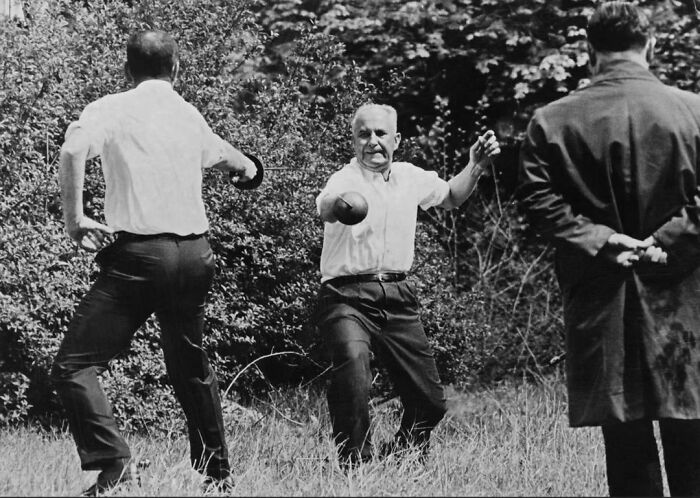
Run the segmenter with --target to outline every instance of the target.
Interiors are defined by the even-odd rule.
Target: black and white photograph
[[[688,0],[0,0],[0,448],[0,496],[700,496],[700,1]]]

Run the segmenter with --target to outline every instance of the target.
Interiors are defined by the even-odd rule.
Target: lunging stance
[[[205,475],[208,482],[225,484],[230,472],[217,380],[202,345],[205,301],[213,280],[215,259],[207,239],[208,223],[202,199],[202,169],[212,167],[230,173],[236,182],[258,182],[263,169],[214,133],[199,112],[172,89],[178,71],[178,48],[172,36],[156,30],[136,33],[128,39],[126,72],[134,88],[93,101],[68,128],[60,158],[60,182],[67,234],[81,247],[98,252],[99,276],[78,306],[55,360],[51,375],[66,411],[83,470],[101,470],[96,483],[85,493],[98,494],[130,478],[130,451],[118,429],[109,403],[97,379],[117,354],[127,348],[134,333],[154,312],[158,320],[167,371],[186,418],[193,466]],[[100,155],[105,181],[105,226],[83,214],[83,185],[86,159]]]
[[[400,427],[394,439],[379,452],[383,455],[413,445],[427,453],[430,433],[446,413],[445,400],[434,358],[419,317],[419,304],[406,275],[413,263],[417,208],[427,209],[435,206],[450,209],[460,206],[473,191],[488,158],[500,153],[499,145],[491,131],[480,137],[470,150],[470,162],[462,171],[448,182],[439,178],[436,172],[427,171],[406,162],[393,162],[393,155],[400,142],[396,112],[391,106],[370,104],[358,108],[351,125],[355,158],[331,176],[317,199],[317,208],[325,226],[320,268],[322,281],[319,297],[318,328],[334,366],[327,395],[335,440],[338,445],[341,464],[365,461],[372,457],[369,408],[370,368],[370,352],[374,352],[383,361],[400,396],[404,410]]]

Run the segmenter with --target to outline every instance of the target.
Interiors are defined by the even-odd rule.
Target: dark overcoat
[[[554,243],[556,271],[562,293],[566,339],[569,419],[571,426],[600,425],[614,422],[661,418],[700,419],[700,193],[698,189],[698,166],[700,162],[700,97],[663,84],[649,70],[631,61],[610,62],[587,86],[536,111],[528,127],[526,138],[521,148],[519,197],[534,229]],[[643,240],[652,234],[670,256],[666,266],[646,264],[627,270],[605,261],[598,252],[615,231]]]

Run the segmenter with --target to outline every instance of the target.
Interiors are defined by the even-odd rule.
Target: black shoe
[[[139,479],[137,472],[136,465],[131,459],[125,458],[120,458],[115,460],[112,464],[107,467],[103,468],[99,474],[95,483],[81,493],[81,496],[98,496],[120,485],[130,483],[138,483]]]
[[[227,477],[221,478],[217,478],[210,476],[205,477],[202,488],[203,493],[210,494],[224,494],[228,495],[232,493],[235,487],[235,482],[232,476],[228,475]]]

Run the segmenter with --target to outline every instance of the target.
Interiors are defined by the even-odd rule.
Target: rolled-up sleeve
[[[440,205],[448,196],[450,192],[449,183],[438,176],[437,172],[424,170],[415,166],[415,177],[412,181],[416,187],[417,202],[421,209],[426,210],[432,207]]]
[[[109,124],[111,119],[111,114],[106,110],[105,101],[101,99],[92,103],[85,107],[78,120],[71,123],[68,127],[65,133],[65,142],[69,141],[71,135],[79,129],[83,135],[89,142],[89,149],[87,159],[101,155],[108,135]]]

